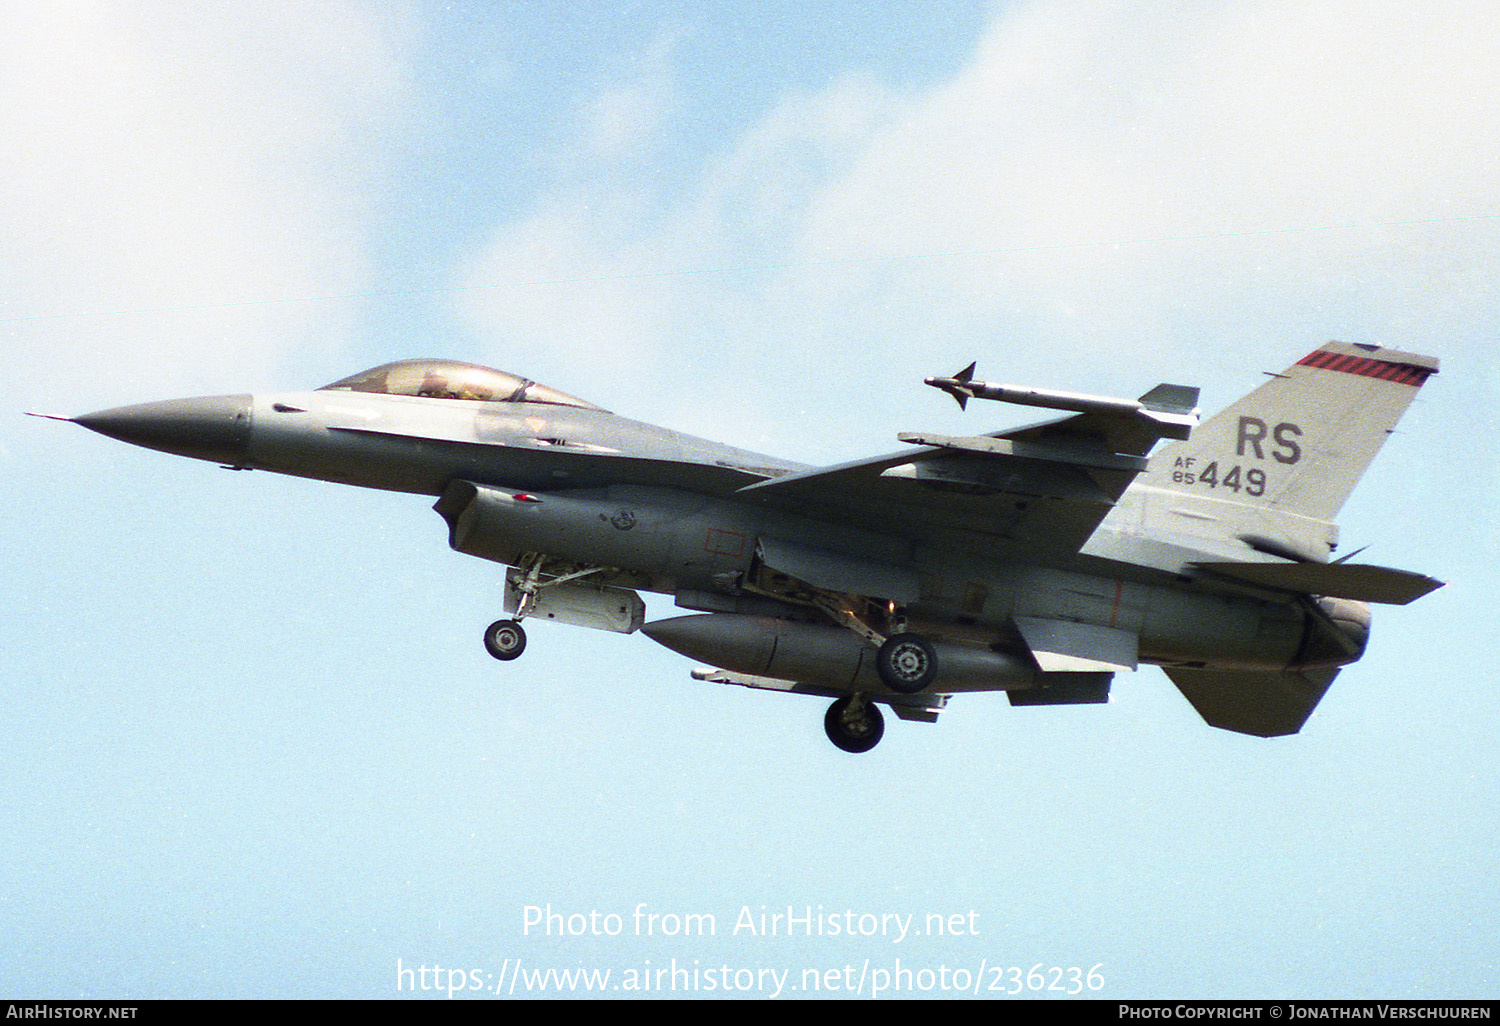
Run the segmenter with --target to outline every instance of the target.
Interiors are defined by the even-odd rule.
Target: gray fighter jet
[[[387,364],[313,391],[184,399],[122,407],[68,419],[117,440],[218,463],[435,497],[455,550],[505,564],[505,616],[485,630],[484,645],[499,660],[516,659],[527,644],[522,621],[551,621],[646,636],[710,667],[693,672],[701,680],[832,698],[824,729],[841,750],[867,752],[883,736],[882,704],[902,719],[933,722],[954,693],[1003,690],[1015,706],[1107,702],[1113,673],[1156,663],[1211,726],[1267,737],[1298,732],[1341,668],[1364,653],[1372,603],[1408,603],[1441,584],[1421,574],[1335,559],[1337,511],[1438,360],[1367,345],[1328,343],[1198,427],[1197,388],[1163,383],[1134,401],[977,382],[973,368],[926,382],[959,400],[990,399],[1064,411],[1069,415],[1017,430],[969,436],[902,433],[900,453],[815,469],[631,421],[544,385],[489,368],[436,358]],[[670,595],[687,614],[646,623],[642,590]]]

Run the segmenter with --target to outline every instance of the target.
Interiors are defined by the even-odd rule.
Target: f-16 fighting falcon
[[[934,722],[953,694],[1003,690],[1014,706],[1107,702],[1113,673],[1155,663],[1211,726],[1266,737],[1298,732],[1343,666],[1361,658],[1371,625],[1369,603],[1410,603],[1441,584],[1417,573],[1335,559],[1338,510],[1439,360],[1364,344],[1327,343],[1199,427],[1197,388],[1161,383],[1133,401],[975,381],[975,367],[926,381],[959,401],[992,400],[1062,411],[1064,416],[1017,430],[966,436],[903,432],[901,452],[814,469],[647,425],[509,372],[434,358],[386,364],[312,391],[183,399],[127,406],[65,419],[121,441],[216,463],[435,497],[453,549],[505,565],[504,616],[484,632],[485,647],[499,661],[518,658],[528,642],[522,623],[548,621],[645,636],[709,667],[693,671],[699,680],[832,698],[824,720],[828,738],[847,753],[871,750],[884,734],[883,706],[904,720]],[[685,613],[646,623],[642,591],[671,595]]]

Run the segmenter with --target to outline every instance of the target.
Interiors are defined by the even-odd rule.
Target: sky
[[[1500,595],[1496,336],[1500,277],[1500,7],[1485,0],[779,3],[125,3],[15,0],[0,7],[0,344],[14,375],[0,402],[0,994],[29,998],[316,997],[469,999],[495,990],[583,996],[584,984],[530,972],[611,971],[609,996],[807,996],[805,970],[831,995],[998,996],[1129,998],[1495,998],[1499,993],[1500,688],[1486,647]],[[1209,413],[1333,338],[1432,354],[1444,361],[1342,513],[1343,550],[1450,582],[1413,606],[1377,608],[1372,642],[1297,736],[1267,741],[1209,729],[1156,668],[1118,677],[1108,706],[1020,709],[994,694],[955,698],[936,725],[891,721],[877,750],[849,757],[826,742],[821,701],[694,682],[690,662],[641,638],[539,624],[518,663],[494,663],[479,638],[502,604],[499,567],[452,552],[428,500],[216,467],[127,446],[23,412],[70,414],[159,398],[309,388],[399,357],[450,356],[518,372],[631,417],[816,465],[894,450],[897,432],[977,433],[1026,422],[1025,412],[958,407],[920,381],[978,360],[980,378],[1105,395],[1136,395],[1164,380],[1199,385]]]

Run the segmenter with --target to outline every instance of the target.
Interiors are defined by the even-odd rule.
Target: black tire
[[[526,646],[526,635],[519,622],[512,620],[500,620],[491,624],[484,633],[484,645],[489,654],[497,660],[508,661],[518,658],[523,652]]]
[[[850,708],[853,703],[853,697],[844,697],[833,702],[825,715],[825,731],[830,741],[841,750],[855,754],[866,752],[876,746],[884,735],[884,717],[874,703],[862,702],[862,713],[857,717],[849,717]]]
[[[883,682],[892,690],[902,694],[916,694],[927,688],[936,677],[938,670],[936,653],[931,644],[922,636],[912,633],[902,633],[890,637],[880,648],[877,655],[876,668]]]

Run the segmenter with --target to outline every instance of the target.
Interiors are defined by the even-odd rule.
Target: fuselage
[[[976,381],[973,368],[927,382],[959,400],[996,400],[1069,413],[1067,417],[985,435],[900,434],[905,450],[815,468],[634,421],[532,380],[484,366],[443,359],[398,360],[311,391],[208,397],[142,404],[65,419],[126,442],[224,465],[434,497],[454,550],[503,564],[505,613],[483,632],[484,648],[498,661],[518,659],[528,644],[522,619],[645,636],[710,668],[693,675],[716,683],[832,697],[823,725],[832,744],[849,753],[869,751],[884,733],[881,705],[907,720],[934,721],[954,692],[1004,691],[1015,706],[1104,704],[1116,673],[1154,662],[1210,726],[1266,738],[1299,732],[1343,665],[1358,660],[1369,636],[1369,602],[1404,605],[1443,585],[1422,573],[1335,559],[1338,511],[1424,382],[1439,369],[1438,359],[1364,344],[1329,342],[1200,424],[1197,387],[1162,382],[1134,400]],[[647,621],[643,591],[668,595],[687,613]]]
[[[1283,597],[1187,586],[1150,555],[1164,546],[1191,552],[1198,544],[1192,537],[1154,538],[1141,530],[1139,507],[1149,496],[1130,491],[1097,532],[1098,543],[1072,559],[1041,562],[1015,558],[1015,547],[981,535],[954,537],[952,532],[916,537],[871,530],[813,510],[790,509],[738,493],[749,484],[807,469],[802,465],[637,422],[586,404],[480,401],[340,389],[173,401],[102,412],[78,421],[113,437],[222,464],[373,488],[443,497],[458,482],[494,491],[472,545],[461,545],[454,501],[445,497],[438,505],[454,529],[454,548],[513,566],[532,553],[608,568],[611,578],[634,588],[674,595],[687,608],[729,613],[764,613],[768,598],[741,587],[757,570],[767,542],[850,561],[855,578],[881,570],[913,582],[902,600],[906,619],[934,638],[979,648],[1013,648],[1016,617],[1058,617],[1137,634],[1141,662],[1271,669],[1352,661],[1359,651],[1318,643],[1321,618]],[[1357,625],[1362,614],[1345,603],[1342,618]],[[506,503],[502,497],[518,492],[537,501]]]

